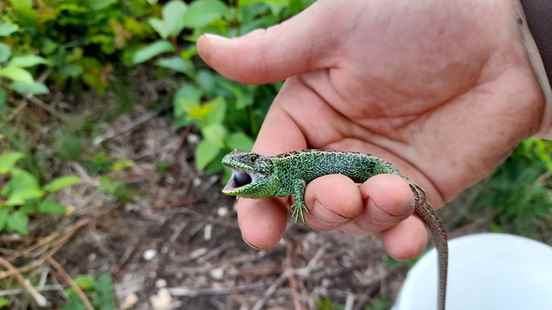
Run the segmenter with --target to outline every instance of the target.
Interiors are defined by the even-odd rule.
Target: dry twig
[[[39,258],[33,261],[25,266],[18,269],[18,272],[22,273],[30,271],[42,265],[48,257],[50,257],[56,253],[79,229],[90,223],[90,219],[84,219],[77,222],[67,229],[61,237],[50,244],[49,242],[47,246],[51,246],[51,250],[48,251],[43,255]],[[9,270],[0,273],[0,280],[10,276],[14,275],[13,270]],[[25,253],[29,252],[24,250],[23,252]]]
[[[31,296],[34,300],[40,307],[44,307],[48,305],[48,302],[45,297],[38,292],[28,281],[24,279],[20,272],[9,262],[3,258],[0,257],[0,263],[16,280]]]
[[[74,281],[66,272],[63,268],[56,260],[49,256],[46,260],[54,269],[59,278],[74,290],[77,294],[81,300],[83,304],[87,310],[95,310],[85,293],[81,289]]]
[[[184,287],[176,287],[168,289],[171,295],[173,296],[192,297],[210,295],[227,295],[232,293],[241,292],[258,289],[266,287],[266,283],[254,283],[232,287],[226,287],[228,288],[220,287],[204,288],[196,289]]]

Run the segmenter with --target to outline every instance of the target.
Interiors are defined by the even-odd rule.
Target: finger
[[[355,218],[354,223],[360,230],[368,232],[380,232],[388,229],[398,224],[412,214],[414,205],[414,196],[407,182],[399,176],[395,175],[377,175],[369,179],[360,185],[360,190],[365,207],[363,212],[359,216]]]
[[[328,25],[328,20],[332,20],[335,9],[331,10],[326,9],[328,1],[321,1],[320,3],[316,3],[298,15],[280,24],[264,30],[257,30],[238,38],[228,39],[218,36],[206,34],[200,37],[197,43],[199,55],[209,65],[226,77],[246,83],[268,83],[286,79],[288,77],[326,66],[327,59],[324,55],[331,51],[335,50],[337,36],[331,33],[338,33],[335,29],[339,23]]]
[[[316,230],[332,230],[346,223],[363,212],[364,207],[361,194],[358,185],[354,183],[351,179],[343,175],[328,175],[317,178],[308,184],[305,195],[305,201],[308,207],[309,211],[306,217],[307,225]]]
[[[427,245],[428,239],[428,233],[422,221],[417,216],[411,216],[392,228],[382,233],[385,251],[392,257],[398,260],[410,259],[420,255]]]
[[[238,223],[241,229],[243,240],[251,246],[257,249],[269,249],[273,247],[279,242],[284,232],[287,221],[287,210],[280,200],[270,199],[250,199],[240,198],[236,205],[238,216]]]
[[[281,238],[285,229],[287,222],[287,204],[280,200],[276,199],[239,199],[236,205],[236,209],[238,217],[238,221],[244,241],[253,247],[260,249],[269,249],[276,245]],[[281,109],[278,104],[274,104],[267,114],[260,131],[253,149],[256,152],[267,155],[273,155],[299,149],[304,149],[306,146],[306,140],[299,128],[286,112]]]

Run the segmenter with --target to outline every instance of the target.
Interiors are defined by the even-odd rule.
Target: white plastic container
[[[527,310],[552,309],[552,248],[545,244],[525,238],[506,234],[485,233],[462,237],[449,241],[449,277],[447,295],[447,310]],[[422,257],[409,272],[393,310],[436,310],[437,262],[436,251],[433,249]]]

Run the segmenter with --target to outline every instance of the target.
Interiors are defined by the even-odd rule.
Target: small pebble
[[[209,240],[211,239],[212,235],[212,224],[206,224],[204,228],[204,239],[208,241]]]
[[[130,293],[132,294],[127,295],[124,299],[120,306],[122,310],[130,309],[138,302],[138,298],[135,293]]]
[[[224,269],[222,268],[214,268],[216,269],[212,269],[209,273],[212,278],[216,280],[221,280],[223,278],[224,274]]]
[[[143,254],[143,258],[147,261],[149,261],[156,257],[157,253],[158,252],[154,249],[147,249]]]
[[[217,209],[217,215],[220,217],[225,217],[229,212],[227,207],[221,207]]]
[[[201,185],[202,182],[200,178],[194,178],[192,182],[192,183],[194,187],[199,187],[197,186]]]
[[[162,279],[158,279],[155,283],[156,287],[159,288],[163,288],[167,286],[167,284],[166,280]]]
[[[198,143],[200,138],[199,137],[198,135],[194,134],[189,134],[187,137],[187,142],[190,144],[196,144]]]
[[[172,298],[167,288],[163,288],[159,290],[157,294],[150,297],[150,301],[154,310],[167,310],[172,309],[172,302],[173,304]]]
[[[205,248],[200,248],[195,250],[190,253],[190,257],[191,259],[195,259],[207,253],[208,250]]]

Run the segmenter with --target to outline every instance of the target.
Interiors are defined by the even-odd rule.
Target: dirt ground
[[[273,251],[258,251],[247,246],[241,239],[231,199],[220,194],[221,181],[219,176],[204,176],[197,173],[192,164],[193,146],[198,137],[186,130],[176,132],[163,117],[154,117],[132,131],[117,136],[106,142],[113,155],[133,160],[134,166],[117,177],[131,184],[138,194],[134,201],[121,205],[91,189],[97,181],[86,175],[83,169],[77,169],[85,183],[63,199],[65,203],[76,208],[82,217],[90,217],[94,220],[79,232],[56,256],[71,275],[95,272],[112,272],[120,306],[135,309],[163,309],[167,306],[177,309],[300,309],[315,309],[317,300],[327,297],[340,304],[353,300],[357,310],[379,295],[395,296],[406,269],[399,267],[391,268],[386,262],[380,242],[370,237],[346,237],[339,233],[315,233],[303,226],[291,224],[284,239]],[[117,133],[134,122],[145,112],[139,111],[118,119],[111,130]],[[161,174],[154,166],[156,160],[177,163]]]
[[[109,157],[131,160],[133,164],[128,168],[110,173],[110,178],[124,183],[132,192],[131,199],[124,203],[98,190],[101,183],[100,177],[89,175],[80,163],[72,162],[57,168],[64,174],[78,174],[83,183],[63,192],[58,198],[74,212],[64,219],[46,219],[36,222],[35,233],[67,235],[63,229],[73,227],[71,238],[55,251],[54,257],[71,277],[84,274],[112,273],[119,309],[335,309],[319,305],[326,298],[349,309],[385,309],[389,307],[364,308],[374,302],[394,299],[408,270],[408,264],[394,262],[385,256],[381,242],[370,236],[353,237],[336,232],[316,233],[301,225],[291,224],[279,245],[271,251],[260,251],[250,248],[242,241],[231,199],[220,194],[222,183],[219,175],[209,176],[198,173],[193,164],[193,150],[200,137],[190,128],[176,129],[171,126],[170,118],[138,104],[131,113],[126,113],[104,127],[90,148],[105,151]],[[144,102],[153,102],[162,92],[148,81],[136,85],[149,85],[136,95]],[[476,231],[485,225],[482,221],[457,230],[453,235]],[[59,285],[46,265],[34,272]],[[44,294],[52,301],[63,302],[59,289]]]

